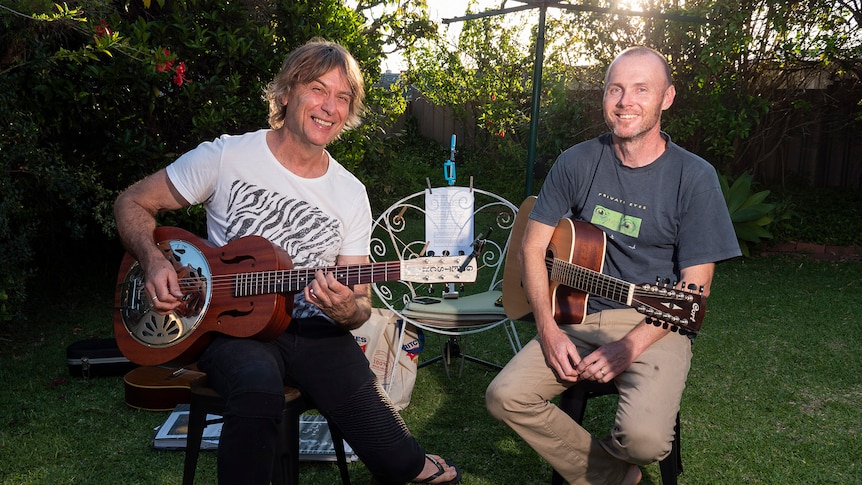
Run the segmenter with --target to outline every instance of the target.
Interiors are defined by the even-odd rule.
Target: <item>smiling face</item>
[[[644,49],[624,52],[611,65],[606,76],[603,100],[603,112],[606,123],[618,141],[633,141],[653,136],[660,136],[660,121],[662,111],[670,107],[675,95],[675,89],[670,83],[665,61],[651,50]]]
[[[350,88],[351,100],[350,109],[343,128],[350,129],[357,127],[361,122],[361,115],[364,109],[365,92],[363,75],[357,62],[343,46],[320,38],[315,38],[291,52],[285,60],[280,71],[264,90],[264,97],[269,105],[269,125],[274,130],[280,129],[285,122],[286,112],[286,104],[293,96],[293,91],[319,81],[337,69],[344,77]]]
[[[340,68],[334,68],[315,79],[303,84],[296,85],[284,98],[284,126],[297,143],[323,147],[338,137],[344,128],[349,115],[354,95],[346,76]]]

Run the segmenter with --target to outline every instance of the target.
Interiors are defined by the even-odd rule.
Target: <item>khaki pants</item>
[[[688,337],[670,333],[652,345],[623,373],[614,379],[620,395],[614,426],[608,435],[600,439],[594,437],[550,401],[567,388],[546,364],[538,340],[532,340],[512,359],[490,384],[486,392],[486,405],[491,414],[512,428],[570,484],[619,484],[632,464],[644,465],[662,459],[670,453],[676,416],[690,365],[691,345]],[[644,318],[632,309],[606,311],[588,316],[582,324],[561,326],[584,357],[603,344],[620,339]]]

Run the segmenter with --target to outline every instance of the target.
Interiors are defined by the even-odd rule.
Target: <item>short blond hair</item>
[[[281,70],[274,80],[267,84],[263,96],[269,105],[268,123],[273,130],[283,127],[286,109],[282,102],[294,87],[314,81],[336,67],[342,70],[351,88],[352,96],[345,128],[351,129],[361,125],[361,115],[364,110],[364,98],[365,94],[364,79],[358,63],[352,55],[342,45],[317,37],[291,52],[284,62]]]

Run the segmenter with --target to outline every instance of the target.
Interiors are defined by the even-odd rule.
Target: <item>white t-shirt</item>
[[[287,251],[296,268],[314,268],[334,265],[338,255],[353,256],[368,256],[372,221],[370,205],[365,187],[358,179],[330,156],[327,173],[317,178],[299,177],[282,166],[268,148],[265,135],[269,130],[265,129],[237,136],[224,135],[211,142],[205,142],[183,155],[167,168],[167,175],[181,195],[191,204],[203,204],[206,208],[208,239],[219,247],[246,235],[260,235]],[[321,314],[317,308],[304,302],[301,292],[295,298],[294,319]]]

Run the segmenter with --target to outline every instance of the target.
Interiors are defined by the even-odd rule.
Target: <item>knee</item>
[[[199,369],[207,374],[212,386],[225,397],[248,392],[257,392],[279,394],[283,392],[283,381],[282,372],[278,359],[264,343],[250,339],[237,339],[226,337],[219,337],[214,340],[206,350],[198,362]]]
[[[281,374],[279,370],[265,362],[259,363],[249,362],[251,363],[237,367],[230,377],[232,394],[245,393],[258,393],[279,394],[283,395],[283,382]]]
[[[216,386],[216,389],[226,400],[225,413],[229,415],[250,418],[280,419],[285,405],[284,389],[280,372],[265,365],[256,365],[260,363],[250,362],[244,365],[235,367],[227,376],[218,376],[210,374],[212,382],[221,381],[222,386]]]
[[[501,421],[505,421],[510,420],[512,416],[527,407],[526,396],[520,390],[520,386],[514,383],[498,379],[494,379],[486,390],[485,397],[486,408],[493,417]]]
[[[230,396],[226,403],[225,410],[225,416],[230,417],[249,418],[271,420],[276,423],[281,420],[285,404],[284,395],[282,391],[277,394],[253,392],[245,392]]]
[[[654,429],[639,427],[633,429],[629,429],[624,432],[617,432],[612,433],[612,439],[617,447],[628,457],[626,461],[639,465],[646,465],[660,460],[666,457],[671,452],[673,436],[668,436],[663,433],[659,433]]]

